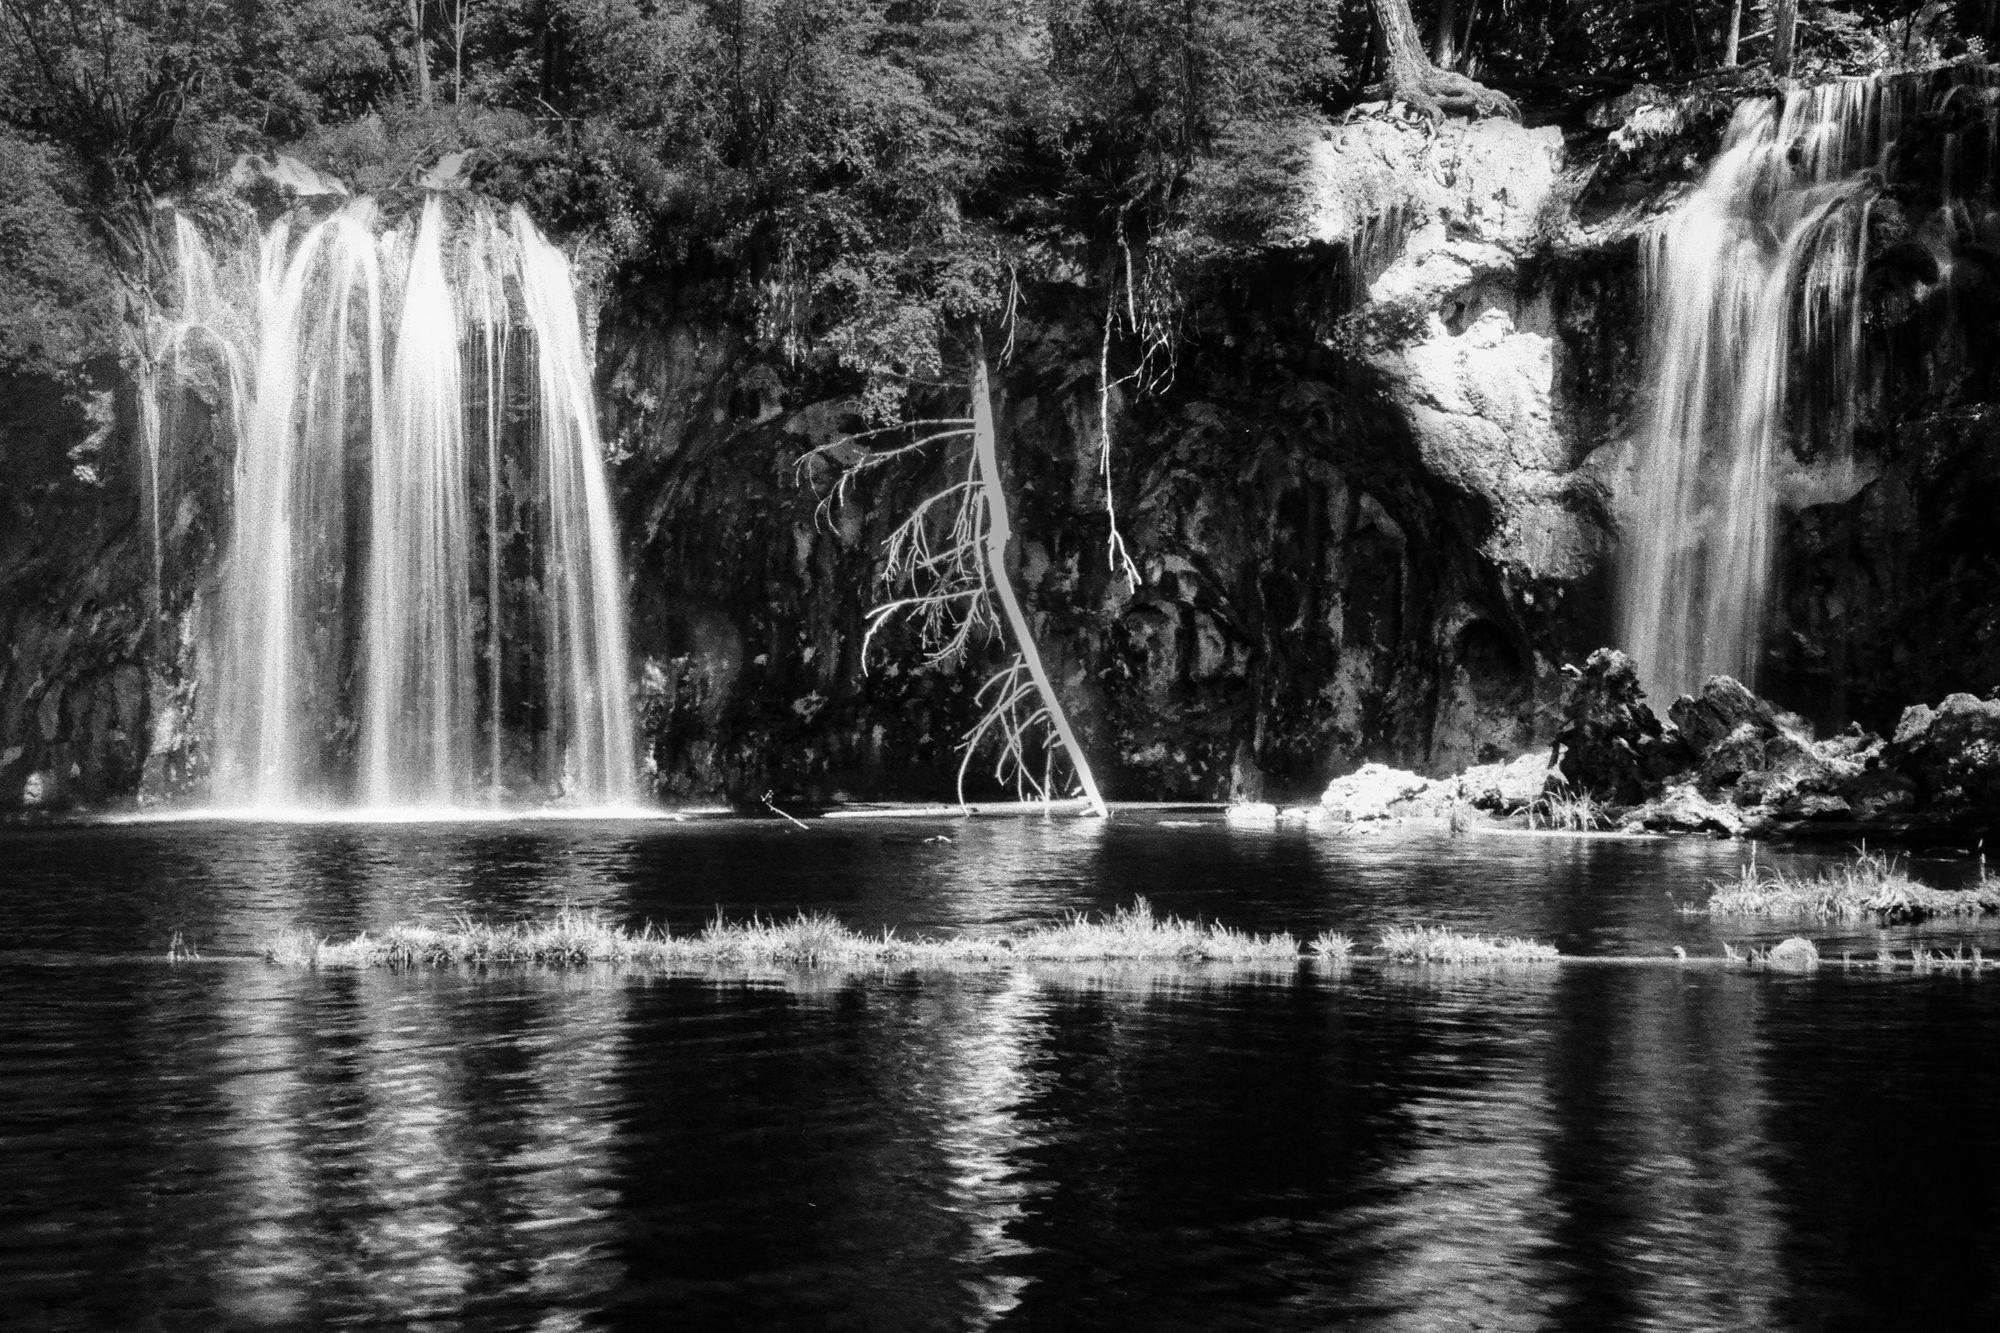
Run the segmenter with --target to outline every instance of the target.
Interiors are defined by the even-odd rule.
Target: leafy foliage
[[[219,174],[240,151],[289,150],[367,190],[407,185],[447,153],[461,153],[481,189],[526,202],[555,227],[593,235],[621,271],[717,285],[769,347],[853,379],[872,417],[895,419],[911,391],[959,378],[983,338],[997,336],[1022,289],[1076,283],[1104,292],[1118,330],[1149,347],[1171,344],[1182,308],[1246,256],[1286,236],[1302,205],[1306,153],[1321,116],[1347,106],[1382,70],[1369,0],[258,0],[0,0],[0,117],[22,152],[63,154],[64,180],[22,161],[99,224]],[[1444,63],[1506,92],[1568,108],[1642,81],[1685,81],[1719,66],[1736,16],[1745,63],[1768,52],[1767,10],[1723,0],[1425,0],[1414,19]],[[1856,0],[1801,9],[1798,72],[1812,74],[1934,61],[1980,50],[1991,6]]]
[[[63,376],[71,367],[108,351],[113,298],[106,258],[82,213],[65,199],[56,184],[75,170],[59,151],[0,130],[0,373]]]

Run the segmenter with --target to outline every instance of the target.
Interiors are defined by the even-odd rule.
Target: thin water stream
[[[1711,954],[1796,930],[1685,918],[1673,908],[1749,855],[1742,845],[1230,829],[1217,816],[1121,812],[1112,819],[872,822],[798,830],[779,822],[296,825],[224,821],[1,830],[0,1299],[24,1328],[288,1327],[331,1322],[438,1327],[1434,1329],[1986,1328],[2000,1315],[2000,1179],[1979,1146],[2000,1113],[2000,985],[1989,977],[1572,967],[1506,972],[1051,968],[939,973],[646,976],[597,971],[303,973],[256,961],[257,941],[287,925],[343,936],[402,920],[533,916],[569,904],[692,930],[710,916],[830,909],[852,925],[932,932],[1028,924],[1150,897],[1163,910],[1301,934],[1417,922],[1534,935],[1577,955]],[[2000,931],[1812,929],[1827,951],[1968,941],[2000,949]],[[1974,873],[1962,862],[1922,862],[1919,874],[1948,885]],[[205,958],[164,961],[176,932]]]

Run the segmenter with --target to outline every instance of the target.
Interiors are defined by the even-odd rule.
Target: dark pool
[[[302,973],[258,962],[257,942],[283,926],[343,936],[402,920],[524,916],[567,904],[689,928],[712,916],[830,908],[852,924],[937,931],[1032,922],[1148,897],[1161,909],[1301,935],[1418,921],[1533,935],[1580,955],[1704,955],[1791,932],[1717,927],[1673,908],[1750,855],[1744,845],[1228,829],[1213,815],[1126,813],[1106,824],[1072,821],[458,825],[161,824],[0,830],[0,1324],[30,1328],[249,1328],[341,1324],[431,1328],[1815,1329],[1999,1327],[2000,977],[1579,965],[1497,974],[1104,968],[919,974],[650,977],[602,972]],[[1823,952],[1967,941],[2000,950],[2000,931],[1816,929]],[[1917,872],[1948,885],[1971,867],[1938,862]],[[166,961],[177,933],[201,961]]]

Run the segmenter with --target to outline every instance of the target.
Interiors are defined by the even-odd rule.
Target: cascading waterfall
[[[1644,248],[1649,372],[1625,517],[1627,535],[1619,573],[1619,634],[1653,697],[1672,700],[1720,672],[1754,685],[1770,597],[1780,492],[1790,457],[1814,457],[1835,474],[1852,467],[1853,399],[1859,379],[1862,301],[1871,211],[1882,190],[1882,167],[1908,123],[1930,105],[1940,83],[1991,80],[1982,68],[1930,76],[1887,76],[1829,84],[1739,106],[1718,158],[1694,194],[1648,237]]]
[[[166,462],[201,439],[175,420],[184,399],[211,404],[212,437],[230,448],[223,557],[202,659],[213,724],[212,799],[227,807],[451,807],[536,793],[591,807],[625,805],[636,797],[619,556],[570,264],[518,208],[504,226],[484,204],[432,194],[414,224],[385,228],[373,200],[350,200],[297,235],[282,221],[251,242],[212,246],[187,216],[174,218],[178,283],[174,307],[157,322],[145,382],[157,397],[145,419],[157,537]]]

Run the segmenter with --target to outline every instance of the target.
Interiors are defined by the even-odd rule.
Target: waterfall
[[[1659,700],[1695,691],[1709,675],[1724,673],[1755,685],[1771,594],[1780,490],[1792,457],[1814,458],[1836,471],[1848,466],[1861,353],[1861,299],[1871,215],[1897,137],[1930,103],[1937,84],[1986,80],[1984,70],[1959,69],[1928,76],[1885,76],[1844,81],[1745,103],[1736,110],[1720,154],[1697,189],[1644,240],[1643,265],[1648,320],[1646,377],[1618,581],[1619,641],[1636,659],[1645,688]]]
[[[157,478],[189,472],[210,440],[227,458],[219,573],[199,651],[213,738],[211,797],[223,807],[455,808],[473,801],[555,797],[582,807],[620,806],[636,799],[621,567],[570,264],[518,208],[504,226],[483,203],[432,193],[414,220],[389,227],[372,199],[350,200],[297,233],[284,221],[257,235],[207,232],[184,215],[174,219],[177,284],[156,326],[145,374],[148,465]],[[178,419],[189,400],[209,406],[206,433]]]

